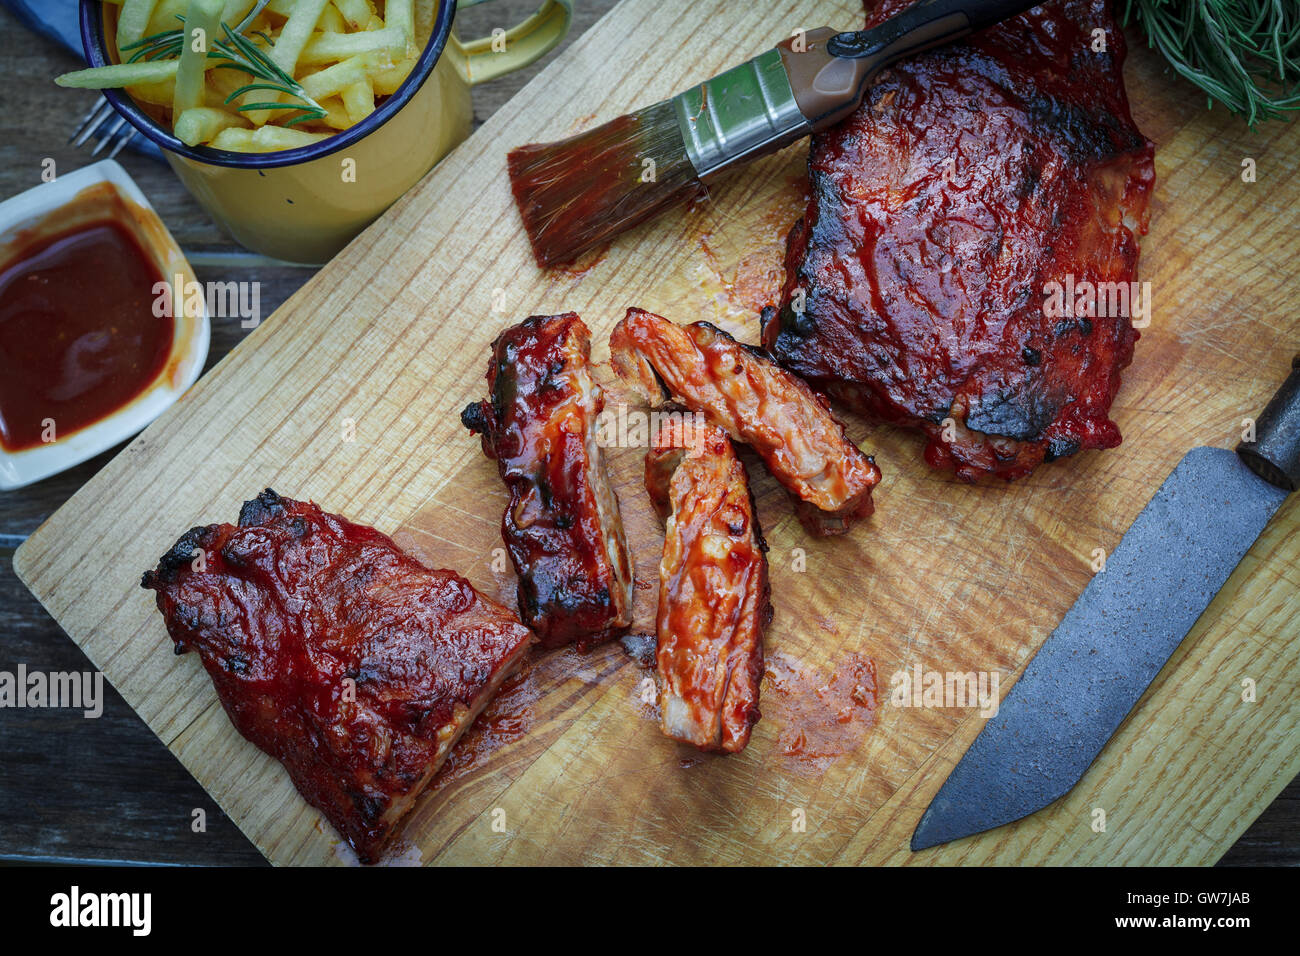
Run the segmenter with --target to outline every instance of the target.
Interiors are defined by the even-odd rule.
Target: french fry
[[[346,21],[349,27],[355,30],[361,29],[369,20],[372,13],[371,9],[365,0],[333,0],[334,5]]]
[[[116,35],[116,41],[119,51],[143,38],[157,0],[124,0],[118,19]]]
[[[190,0],[187,8],[184,32],[184,42],[177,72],[172,116],[179,117],[187,110],[204,106],[205,76],[209,60],[207,55],[217,37],[225,0]]]
[[[365,80],[368,75],[370,64],[370,55],[364,54],[338,63],[316,73],[300,78],[299,83],[307,95],[319,102],[325,98],[339,93],[347,87]]]
[[[413,0],[386,0],[384,7],[384,21],[387,26],[395,26],[401,29],[409,36],[414,36],[414,5]]]
[[[408,46],[407,53],[413,52],[415,35],[414,26],[414,12],[412,0],[386,0],[384,11],[385,25],[401,30],[407,41]]]
[[[329,0],[298,0],[283,27],[269,56],[287,75],[294,76],[299,56],[310,38]]]
[[[159,106],[171,107],[174,100],[175,80],[173,78],[156,83],[138,84],[127,87],[127,92],[138,101]]]
[[[233,127],[220,131],[211,144],[214,148],[242,152],[270,152],[301,147],[326,139],[333,134],[321,133],[312,133],[301,130],[271,126],[264,126],[253,130]]]
[[[212,101],[218,103],[224,103],[231,95],[248,82],[249,78],[247,74],[238,71],[226,69],[210,69],[207,74],[207,81]]]
[[[122,64],[115,64],[70,72],[54,78],[57,85],[68,88],[101,89],[131,86],[141,84],[159,83],[176,77],[179,60],[161,60]]]
[[[159,0],[155,6],[144,35],[150,36],[163,32],[177,29],[181,27],[181,20],[177,18],[184,16],[187,0]]]
[[[317,122],[340,132],[351,127],[352,123],[343,101],[337,96],[333,96],[320,101],[320,105],[326,110],[326,115]]]
[[[346,23],[336,7],[329,3],[325,7],[316,26],[318,30],[329,33],[342,33],[346,31]]]
[[[364,53],[382,52],[399,59],[406,48],[406,39],[399,29],[389,27],[375,30],[350,33],[316,33],[307,44],[299,58],[299,64],[305,66],[336,62]]]
[[[210,144],[213,148],[230,151],[243,152],[254,152],[258,151],[253,142],[253,130],[241,128],[229,128],[220,132]]]
[[[236,27],[250,11],[257,0],[225,0],[225,6],[221,17],[222,21],[232,27]]]
[[[364,80],[346,87],[341,94],[341,98],[349,119],[349,126],[357,124],[375,110],[374,90],[368,77]]]
[[[191,146],[212,142],[224,130],[236,127],[245,128],[250,124],[241,116],[228,110],[206,107],[198,107],[187,110],[178,116],[174,123],[174,132],[178,139]]]
[[[414,34],[416,47],[421,50],[426,46],[431,35],[437,7],[436,0],[415,0],[414,17]]]
[[[378,70],[371,75],[375,93],[381,95],[391,95],[395,93],[409,75],[415,65],[416,59],[412,57],[401,61],[390,67]]]

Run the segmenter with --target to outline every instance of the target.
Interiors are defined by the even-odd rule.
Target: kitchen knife
[[[911,839],[911,850],[921,850],[1018,820],[1058,800],[1076,784],[1290,493],[1300,486],[1300,355],[1295,356],[1289,377],[1256,421],[1254,441],[1239,443],[1235,454],[1225,449],[1200,447],[1189,452],[1160,487],[1032,661],[927,808]]]

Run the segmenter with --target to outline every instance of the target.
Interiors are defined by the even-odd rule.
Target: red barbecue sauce
[[[132,234],[120,224],[108,219],[37,238],[0,266],[0,445],[13,452],[43,444],[44,420],[53,419],[56,439],[103,419],[135,398],[159,375],[168,359],[173,341],[173,318],[154,316],[154,286],[164,278]]]

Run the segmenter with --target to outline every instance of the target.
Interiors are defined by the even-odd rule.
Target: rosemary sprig
[[[126,62],[136,62],[142,59],[149,60],[175,58],[181,55],[184,41],[183,28],[175,30],[166,31],[151,35],[122,48],[121,52],[135,51]],[[178,16],[177,19],[184,21],[183,17]]]
[[[237,107],[238,111],[296,108],[302,111],[283,125],[290,126],[310,120],[318,120],[326,116],[327,111],[306,92],[301,85],[266,55],[265,51],[247,37],[223,24],[226,39],[216,41],[217,50],[207,53],[210,58],[225,58],[228,62],[215,63],[214,68],[236,69],[250,74],[256,80],[233,91],[224,101],[226,105],[246,93],[256,90],[270,90],[282,93],[299,101],[299,106],[277,102],[245,103]],[[274,45],[268,36],[258,33],[270,48]]]
[[[297,103],[273,101],[240,104],[235,108],[242,112],[258,110],[298,110],[298,114],[282,125],[288,126],[325,117],[328,112],[305,91],[301,85],[267,56],[266,52],[243,33],[270,0],[260,0],[238,26],[232,29],[228,24],[222,24],[225,39],[216,39],[207,54],[208,58],[223,61],[213,64],[214,69],[235,69],[249,74],[254,80],[231,93],[223,103],[228,105],[241,96],[254,90],[270,90],[295,99]],[[183,24],[179,29],[157,33],[123,47],[121,53],[134,51],[127,62],[173,58],[181,56],[185,40]],[[260,31],[255,34],[270,48],[275,47],[272,38]],[[178,15],[177,19],[184,24],[185,18]]]
[[[1160,50],[1176,71],[1232,111],[1244,117],[1249,125],[1286,116],[1291,111],[1300,109],[1300,5],[1293,0],[1125,0],[1124,24],[1136,16],[1152,46]]]

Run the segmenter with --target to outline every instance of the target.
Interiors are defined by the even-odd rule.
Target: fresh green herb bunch
[[[1125,0],[1123,21],[1126,25],[1136,15],[1152,46],[1159,49],[1176,71],[1251,124],[1282,117],[1300,107],[1300,4],[1295,0]]]

